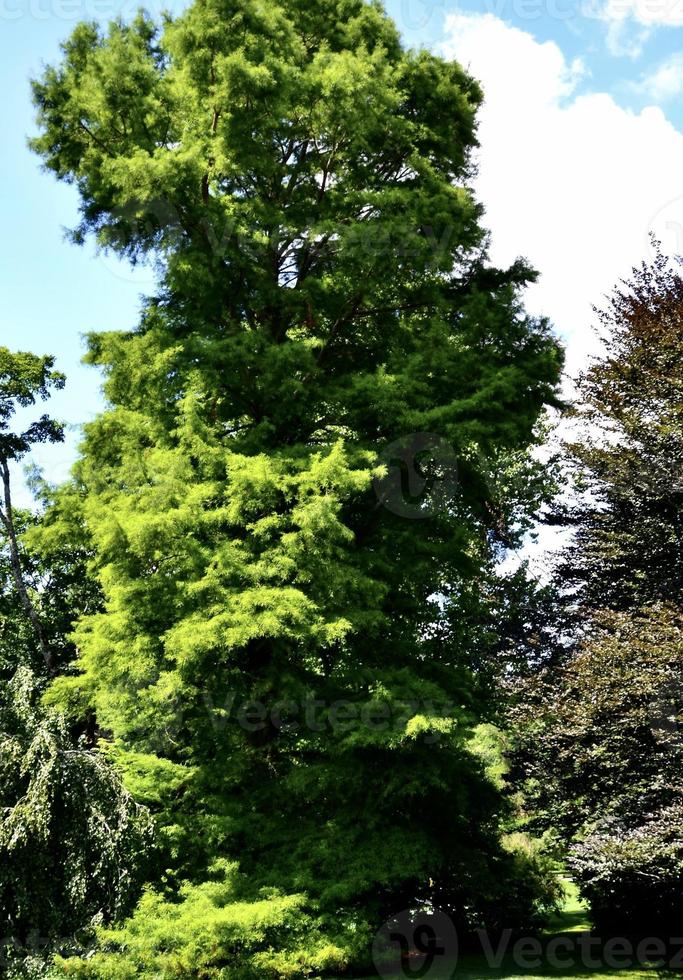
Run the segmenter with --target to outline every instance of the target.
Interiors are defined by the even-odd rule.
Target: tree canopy
[[[528,459],[539,414],[554,398],[562,356],[546,322],[526,315],[519,293],[535,276],[521,261],[506,271],[489,266],[480,208],[469,187],[480,88],[458,64],[402,48],[395,27],[376,4],[352,0],[262,5],[251,0],[199,0],[160,29],[146,16],[101,30],[81,24],[64,46],[62,60],[33,84],[41,132],[32,144],[48,169],[79,188],[82,221],[74,232],[135,261],[157,262],[159,284],[134,332],[92,335],[88,359],[105,370],[108,407],[87,429],[74,480],[105,606],[77,622],[78,675],[57,678],[49,697],[73,715],[93,712],[133,795],[156,810],[173,881],[202,882],[216,856],[238,856],[243,877],[235,895],[254,902],[263,888],[300,896],[343,962],[353,962],[382,918],[416,900],[447,905],[468,929],[482,922],[531,921],[545,899],[529,866],[529,887],[512,886],[516,858],[501,843],[505,806],[470,745],[471,729],[487,715],[488,694],[479,672],[486,642],[484,587],[496,549],[519,538],[545,490],[540,468]],[[413,494],[395,474],[406,468]]]

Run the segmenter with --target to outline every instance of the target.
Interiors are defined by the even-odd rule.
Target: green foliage
[[[636,271],[615,293],[600,319],[609,344],[607,354],[590,368],[581,384],[582,400],[574,411],[578,437],[567,447],[568,464],[576,476],[576,494],[561,515],[576,532],[557,569],[554,630],[546,631],[542,655],[517,691],[512,720],[515,736],[511,778],[522,790],[530,824],[535,830],[552,828],[569,848],[571,861],[596,923],[607,929],[672,930],[683,911],[680,884],[681,791],[683,678],[682,505],[679,476],[683,445],[680,318],[683,307],[683,282],[679,268],[662,257]]]
[[[187,976],[228,980],[284,980],[347,975],[351,963],[372,970],[367,951],[374,929],[360,911],[346,911],[342,916],[324,915],[312,908],[304,895],[283,895],[276,889],[261,889],[259,894],[252,894],[235,865],[222,860],[215,863],[209,880],[199,885],[183,884],[176,899],[169,900],[153,890],[145,893],[132,917],[119,928],[98,930],[100,951],[84,959],[57,959],[58,974],[95,980],[128,980],[135,977],[169,978]],[[517,841],[505,843],[511,859],[491,869],[469,867],[465,873],[470,877],[469,890],[488,895],[488,905],[480,910],[492,929],[517,928],[530,923],[518,921],[519,912],[535,902],[544,916],[557,909],[562,892],[546,861],[532,844]],[[492,890],[491,871],[503,874],[507,890]]]
[[[212,914],[206,868],[219,856],[237,856],[252,893],[277,888],[277,901],[244,911],[245,950],[259,952],[249,935],[262,914],[304,920],[313,908],[328,939],[308,940],[309,972],[322,968],[328,942],[350,960],[385,916],[414,902],[439,902],[467,928],[489,921],[534,922],[540,905],[535,880],[513,886],[519,860],[503,847],[501,794],[470,747],[471,730],[490,710],[490,653],[497,640],[485,599],[497,550],[518,540],[547,489],[540,468],[528,460],[540,412],[553,398],[562,358],[546,322],[525,315],[519,294],[534,275],[521,261],[505,272],[489,267],[479,209],[468,188],[479,87],[458,65],[402,49],[395,28],[377,5],[352,0],[261,5],[248,0],[199,0],[160,31],[145,17],[101,31],[81,24],[64,47],[62,63],[33,84],[41,131],[33,145],[51,171],[79,187],[82,222],[76,232],[136,261],[158,260],[160,280],[135,332],[91,336],[89,359],[104,369],[109,408],[87,428],[69,499],[71,522],[85,531],[104,606],[81,617],[75,630],[79,675],[56,678],[48,699],[76,717],[93,711],[132,792],[156,812],[172,888],[189,879],[181,900],[158,912],[224,922],[227,946],[186,952],[189,971],[222,970],[235,911],[226,891]],[[404,464],[419,494],[405,494],[397,462],[404,440],[417,432],[449,451],[416,450]],[[146,944],[144,928],[136,947],[144,976],[166,951]],[[293,945],[277,933],[273,956],[284,976]]]
[[[84,526],[78,520],[78,509],[70,506],[70,488],[58,491],[46,485],[37,474],[32,473],[32,483],[40,506],[36,511],[14,510],[21,574],[32,604],[38,615],[51,650],[57,670],[66,670],[76,654],[70,633],[80,614],[97,609],[100,603],[100,590],[97,580],[87,571],[91,553]],[[7,538],[0,535],[0,677],[8,681],[20,663],[40,675],[44,673],[45,665],[37,647],[34,630],[17,593]]]
[[[0,347],[0,459],[5,461],[22,459],[34,443],[62,441],[63,437],[62,426],[45,414],[31,424],[22,432],[12,432],[10,425],[18,407],[25,408],[33,406],[37,400],[47,400],[52,389],[58,390],[64,388],[65,378],[63,374],[54,370],[54,356],[40,356],[26,352],[11,352],[7,347]]]
[[[506,752],[509,746],[505,733],[491,724],[480,724],[473,731],[469,747],[472,753],[482,760],[487,774],[491,780],[502,789],[506,783],[504,778],[508,768]]]
[[[596,928],[607,934],[626,930],[636,934],[648,934],[672,937],[678,934],[683,903],[681,896],[683,885],[683,844],[681,840],[681,827],[683,823],[683,806],[680,799],[668,806],[659,806],[636,824],[631,820],[605,817],[573,848],[571,865],[584,895],[590,903],[591,915]]]
[[[0,688],[0,918],[3,941],[10,940],[15,951],[31,945],[31,936],[37,934],[44,946],[67,939],[75,931],[124,912],[136,893],[150,842],[150,820],[122,789],[116,772],[95,752],[73,745],[60,717],[44,711],[40,703],[41,685],[28,669],[20,666],[11,681]]]
[[[616,290],[607,309],[600,316],[601,329],[609,342],[609,353],[587,372],[581,387],[582,400],[575,415],[580,438],[567,447],[583,494],[568,516],[578,532],[562,573],[565,587],[580,590],[584,607],[633,611],[661,601],[681,610],[683,604],[681,498],[681,469],[683,465],[683,421],[681,389],[683,382],[683,341],[677,324],[683,305],[683,281],[679,267],[660,255],[651,265],[635,270],[631,279]]]
[[[10,554],[6,536],[2,536],[0,543],[0,669],[3,680],[9,680],[20,663],[40,671],[42,664],[42,659],[37,649],[32,624],[26,615],[16,590]],[[40,582],[40,573],[34,560],[29,557],[23,543],[25,533],[36,524],[37,519],[29,511],[15,511],[14,515],[18,536],[22,544],[20,556],[22,574],[34,603],[37,598],[37,587]]]
[[[528,802],[542,826],[553,825],[568,841],[600,818],[628,814],[635,820],[677,799],[682,757],[680,750],[680,677],[683,670],[683,620],[666,608],[652,608],[637,615],[603,612],[593,633],[560,671],[551,671],[542,684],[536,679],[515,713],[518,765],[523,759]]]
[[[10,422],[17,408],[26,408],[65,382],[52,368],[53,358],[0,350],[0,468],[2,472],[3,496],[0,517],[5,534],[0,538],[0,959],[5,977],[32,980],[47,974],[49,956],[54,949],[77,951],[88,927],[124,913],[138,894],[151,846],[151,820],[123,789],[119,775],[92,746],[95,736],[91,718],[84,720],[82,737],[68,730],[64,717],[44,708],[45,678],[74,656],[69,634],[75,618],[98,603],[99,589],[87,572],[87,539],[68,506],[69,490],[55,494],[34,471],[30,483],[44,507],[50,504],[51,518],[12,507],[9,463],[22,458],[36,441],[61,439],[61,427],[46,416],[22,432],[11,431]]]
[[[2,494],[0,504],[0,524],[4,533],[13,585],[24,614],[30,622],[36,645],[40,651],[46,670],[54,672],[54,658],[44,626],[26,587],[11,492],[10,464],[22,459],[35,443],[63,441],[63,426],[45,414],[22,431],[13,431],[10,424],[18,409],[33,406],[38,399],[47,400],[52,388],[58,389],[64,386],[65,380],[63,375],[53,370],[54,358],[50,356],[41,357],[25,352],[14,353],[0,346],[0,477],[2,484]]]
[[[155,891],[146,892],[131,919],[120,928],[98,930],[102,951],[84,960],[73,959],[58,961],[65,975],[100,980],[123,980],[143,976],[166,978],[189,976],[227,980],[259,980],[263,978],[302,978],[323,973],[343,973],[348,965],[348,953],[320,935],[319,924],[307,909],[304,895],[282,895],[273,890],[249,899],[243,896],[244,886],[233,863],[218,861],[213,867],[211,880],[198,885],[183,884],[176,900],[170,901]],[[359,945],[368,939],[367,934],[357,936]]]

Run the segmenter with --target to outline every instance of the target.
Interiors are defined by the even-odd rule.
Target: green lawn
[[[564,945],[558,955],[565,956],[567,944],[574,950],[573,965],[563,968],[553,967],[541,956],[542,966],[520,966],[511,953],[501,958],[497,966],[491,966],[484,955],[462,954],[456,964],[436,963],[424,973],[418,971],[397,973],[392,980],[400,980],[411,976],[418,980],[475,980],[515,978],[515,980],[559,980],[563,977],[570,978],[617,978],[621,980],[655,980],[666,977],[682,978],[683,973],[655,967],[626,968],[592,967],[581,954],[581,944],[589,939],[590,924],[586,907],[582,902],[574,885],[570,880],[562,878],[566,897],[562,912],[552,920],[542,940],[544,944],[551,942]],[[600,958],[600,952],[591,951],[590,955]]]
[[[550,921],[547,932],[553,934],[563,934],[589,931],[591,927],[587,906],[581,899],[578,889],[572,880],[566,877],[560,877],[565,894],[565,898],[561,912]]]

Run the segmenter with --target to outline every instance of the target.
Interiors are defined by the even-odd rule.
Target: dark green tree
[[[1,964],[14,966],[18,972],[27,955],[39,961],[41,954],[78,944],[86,939],[89,929],[129,910],[140,889],[152,842],[150,817],[123,789],[119,775],[102,754],[74,741],[62,716],[44,709],[39,700],[45,687],[30,669],[22,665],[8,682],[0,682],[0,945]]]
[[[597,924],[608,929],[674,930],[682,912],[683,865],[677,843],[683,830],[680,792],[683,733],[683,484],[680,477],[683,458],[683,281],[679,265],[660,255],[619,286],[600,318],[607,351],[584,375],[573,417],[576,436],[567,447],[566,464],[574,476],[575,493],[558,516],[574,534],[557,567],[553,629],[545,634],[543,658],[518,689],[511,719],[516,733],[512,780],[523,786],[531,825],[539,829],[553,828],[567,847]]]
[[[101,608],[101,594],[97,580],[89,571],[91,548],[78,503],[73,507],[71,487],[54,488],[47,484],[37,470],[29,471],[29,484],[34,500],[33,508],[11,508],[21,577],[50,653],[51,666],[49,670],[39,647],[35,631],[16,586],[16,575],[9,538],[0,534],[0,676],[8,680],[20,664],[42,677],[68,670],[76,654],[71,632],[80,616]]]
[[[51,390],[63,388],[65,381],[63,374],[54,370],[54,358],[50,356],[41,357],[27,352],[12,352],[5,347],[0,347],[0,477],[2,481],[2,502],[0,506],[0,522],[5,535],[10,569],[15,591],[24,612],[30,623],[47,670],[53,672],[54,659],[44,625],[35,607],[25,583],[12,498],[10,465],[21,461],[35,443],[60,442],[63,438],[63,428],[60,423],[44,414],[21,431],[14,431],[11,424],[18,408],[25,409],[34,406],[37,400],[47,400]]]
[[[47,683],[75,654],[69,635],[75,619],[98,604],[98,586],[87,573],[88,546],[82,528],[73,523],[79,509],[66,505],[70,488],[56,494],[34,472],[30,483],[52,515],[43,522],[38,513],[13,507],[10,465],[24,459],[36,442],[61,441],[62,427],[46,415],[16,431],[15,416],[64,385],[64,376],[53,370],[54,359],[0,348],[0,471],[3,487],[0,536],[0,964],[4,977],[38,977],[47,967],[47,954],[57,948],[78,948],[77,931],[85,938],[88,928],[125,912],[138,895],[151,845],[151,820],[122,787],[120,775],[91,744],[95,732],[71,733],[64,717],[40,704]]]
[[[583,377],[575,419],[580,436],[568,446],[570,467],[575,471],[580,497],[575,505],[568,508],[568,523],[576,531],[560,573],[564,592],[574,590],[583,610],[604,608],[630,611],[661,602],[683,609],[683,364],[680,325],[683,312],[683,281],[679,267],[660,254],[653,263],[641,267],[615,291],[607,308],[599,312],[599,327],[608,351]]]
[[[50,698],[73,711],[95,711],[136,798],[157,808],[172,871],[195,881],[184,890],[192,914],[205,903],[204,870],[216,856],[238,857],[244,877],[220,893],[237,901],[303,895],[322,935],[316,965],[348,963],[387,914],[430,900],[449,909],[465,927],[527,923],[539,901],[510,882],[520,865],[500,844],[501,797],[469,746],[472,727],[488,712],[487,686],[479,682],[483,588],[494,554],[517,539],[527,525],[543,483],[527,454],[542,407],[553,400],[562,358],[546,322],[525,315],[519,293],[534,275],[521,261],[505,271],[489,267],[480,209],[469,188],[480,88],[457,64],[402,49],[396,29],[376,4],[347,0],[262,5],[251,0],[200,0],[160,31],[146,17],[100,30],[80,25],[64,47],[62,62],[33,85],[42,133],[33,143],[48,169],[80,189],[82,221],[75,234],[137,261],[157,261],[160,282],[135,331],[91,336],[89,360],[105,369],[108,409],[87,428],[73,494],[92,542],[106,607],[77,624],[80,676],[57,679]],[[166,942],[146,932],[143,906],[121,943],[143,942],[140,970],[160,969]],[[291,975],[314,969],[293,929]],[[213,968],[232,962],[235,946],[217,946]],[[257,975],[286,969],[276,956],[269,965],[259,958]],[[186,950],[189,976],[199,962]]]

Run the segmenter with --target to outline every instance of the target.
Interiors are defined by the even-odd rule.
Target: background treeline
[[[564,466],[573,479],[573,491],[551,517],[572,531],[571,542],[559,558],[550,592],[537,606],[538,657],[515,692],[509,717],[514,741],[512,776],[521,788],[530,828],[552,832],[563,843],[599,929],[674,936],[683,906],[683,814],[681,792],[683,733],[683,363],[682,359],[683,285],[679,265],[659,256],[618,287],[599,319],[607,353],[581,379],[578,402],[570,414],[575,438],[564,448]]]
[[[20,423],[63,380],[51,358],[0,350],[0,469],[3,476],[0,653],[0,897],[4,969],[11,976],[293,978],[369,971],[376,930],[403,912],[443,908],[464,939],[476,929],[538,930],[561,899],[555,870],[568,860],[601,927],[638,930],[648,913],[660,931],[679,913],[677,759],[679,406],[683,405],[676,343],[683,284],[662,260],[636,274],[603,317],[609,357],[588,372],[572,423],[578,437],[558,461],[539,463],[548,409],[557,409],[562,354],[548,324],[525,313],[520,295],[535,274],[520,261],[505,271],[490,267],[480,209],[470,190],[480,88],[458,65],[402,49],[396,29],[377,6],[356,0],[262,4],[247,0],[199,0],[176,20],[78,27],[33,89],[42,133],[33,144],[48,170],[78,187],[82,207],[76,241],[89,236],[132,261],[155,260],[160,280],[134,331],[89,337],[87,359],[104,372],[105,410],[86,430],[70,482],[53,488],[34,473],[35,514],[12,507],[11,477],[36,441],[59,441],[63,431],[49,416]],[[502,575],[500,561],[522,542],[541,512],[575,533],[553,581],[540,589],[521,571]],[[573,494],[558,496],[568,469],[576,476]]]

